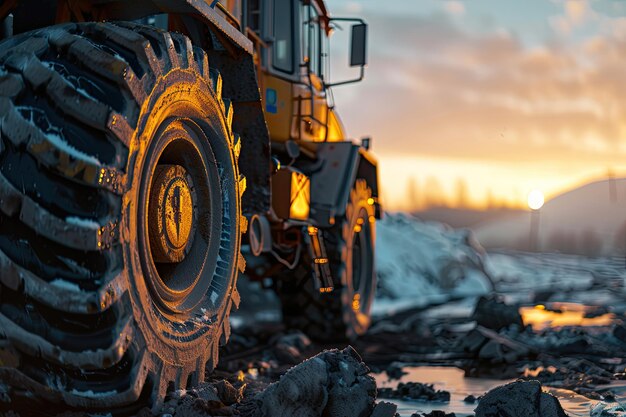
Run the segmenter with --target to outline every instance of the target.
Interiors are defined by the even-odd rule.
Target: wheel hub
[[[150,248],[152,252],[153,260],[160,263],[177,263],[182,261],[188,253],[193,241],[195,222],[193,187],[190,177],[182,166],[176,165],[160,165],[156,167],[151,187],[148,215]]]

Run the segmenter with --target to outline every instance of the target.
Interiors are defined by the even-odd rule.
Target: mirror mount
[[[363,19],[357,18],[331,18],[329,22],[349,22],[356,23],[352,25],[350,59],[350,67],[360,67],[360,74],[357,78],[333,83],[325,83],[325,88],[327,88],[355,83],[363,80],[367,63],[367,24]]]

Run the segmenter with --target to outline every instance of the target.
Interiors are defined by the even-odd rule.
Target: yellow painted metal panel
[[[263,100],[266,118],[271,140],[281,142],[288,141],[291,137],[291,126],[293,118],[293,93],[292,84],[288,81],[263,73],[262,76],[263,96]]]
[[[342,122],[338,115],[335,111],[331,111],[329,115],[328,126],[328,134],[327,141],[341,141],[346,140],[346,133]]]

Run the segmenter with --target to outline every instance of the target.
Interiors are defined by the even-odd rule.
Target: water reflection
[[[383,400],[397,403],[400,416],[409,417],[415,412],[426,413],[436,410],[440,410],[450,413],[455,413],[458,417],[473,416],[476,405],[463,402],[465,398],[470,395],[478,397],[497,386],[512,382],[512,380],[506,380],[479,378],[466,378],[462,370],[452,367],[430,366],[420,366],[416,367],[405,367],[404,371],[408,373],[399,380],[389,381],[386,372],[374,375],[379,388],[384,387],[396,387],[399,382],[416,382],[434,384],[436,390],[448,390],[452,396],[449,403],[444,403],[413,401]],[[547,391],[558,397],[566,411],[571,417],[588,416],[593,402],[568,390],[543,388]]]
[[[533,307],[521,307],[520,310],[524,324],[532,326],[533,330],[538,331],[548,328],[562,327],[567,326],[606,326],[615,321],[615,315],[604,311],[598,312],[598,308],[575,303],[552,303],[546,306],[544,305],[537,305]]]

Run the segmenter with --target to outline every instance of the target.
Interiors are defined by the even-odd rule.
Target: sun
[[[543,206],[544,202],[544,197],[543,193],[539,190],[536,189],[531,191],[528,195],[528,205],[530,209],[534,210],[538,210]]]

